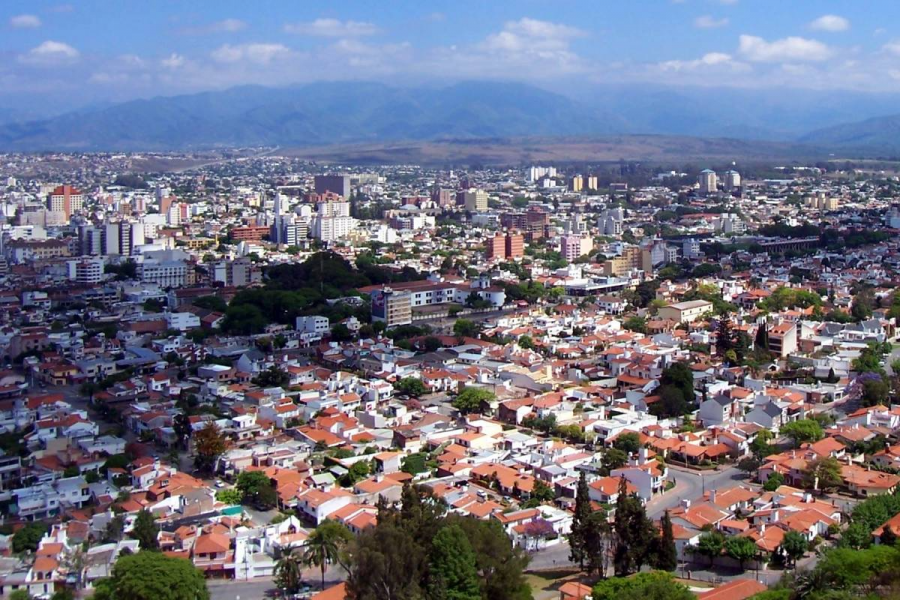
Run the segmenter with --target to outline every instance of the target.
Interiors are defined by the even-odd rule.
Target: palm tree
[[[290,548],[281,557],[278,561],[275,568],[276,585],[281,589],[290,594],[296,593],[300,589],[302,582],[302,573],[304,561],[301,555]]]
[[[322,588],[325,588],[325,574],[328,564],[345,564],[344,557],[344,546],[352,539],[352,535],[346,527],[334,521],[325,521],[317,527],[305,542],[303,560],[307,565],[319,567],[321,571]]]

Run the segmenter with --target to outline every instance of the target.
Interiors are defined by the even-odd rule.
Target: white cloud
[[[759,62],[806,61],[820,61],[828,59],[832,54],[831,49],[825,44],[816,40],[793,36],[769,42],[760,37],[748,35],[741,35],[739,39],[739,52],[749,60]]]
[[[724,18],[716,19],[709,15],[698,16],[694,21],[694,26],[701,29],[716,28],[722,27],[728,25],[730,19]]]
[[[67,44],[60,42],[48,40],[24,54],[19,56],[19,61],[26,64],[49,65],[74,62],[80,57],[79,51]]]
[[[900,39],[893,39],[887,43],[882,46],[882,50],[888,53],[900,56]]]
[[[744,63],[733,60],[732,56],[726,53],[716,52],[712,52],[704,55],[699,59],[686,61],[680,60],[672,60],[659,63],[658,67],[665,71],[690,71],[700,69],[708,70],[713,67],[726,68],[735,71],[744,71],[749,70],[749,66]]]
[[[38,16],[29,14],[23,14],[14,16],[9,19],[9,25],[14,28],[26,29],[27,28],[37,28],[42,25],[42,21]]]
[[[247,23],[241,20],[232,18],[222,20],[199,26],[186,27],[180,32],[190,35],[201,35],[221,33],[233,33],[247,29]]]
[[[249,43],[251,44],[234,45],[224,44],[211,53],[212,58],[217,62],[226,63],[249,62],[257,64],[267,64],[277,59],[290,55],[290,50],[285,46],[281,44],[261,43]]]
[[[177,69],[183,66],[185,62],[185,57],[177,53],[173,53],[168,57],[161,61],[162,66],[168,69]]]
[[[339,38],[369,36],[378,33],[378,28],[372,23],[348,20],[342,21],[331,18],[320,18],[311,22],[291,23],[285,25],[284,30],[289,33],[309,35],[319,37],[341,37]]]
[[[827,14],[816,19],[809,24],[810,29],[829,32],[840,32],[849,29],[850,25],[849,19],[836,15]]]

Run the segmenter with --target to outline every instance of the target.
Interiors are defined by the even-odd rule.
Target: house
[[[663,320],[671,320],[677,323],[691,323],[695,321],[703,315],[713,310],[713,306],[711,302],[703,300],[694,300],[671,304],[660,308],[657,314],[657,318]]]
[[[767,586],[753,579],[739,578],[719,586],[709,591],[695,591],[698,600],[745,600],[767,590]]]
[[[719,393],[700,404],[699,413],[699,417],[704,426],[719,425],[734,420],[741,416],[742,412],[739,402],[735,399],[723,393]]]

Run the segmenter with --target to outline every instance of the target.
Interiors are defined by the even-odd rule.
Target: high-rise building
[[[567,261],[571,262],[582,256],[588,255],[593,247],[593,242],[590,236],[574,235],[566,235],[561,238],[560,243],[560,252]]]
[[[473,190],[468,190],[464,192],[464,203],[466,210],[474,212],[480,212],[488,210],[488,195],[486,191],[479,189],[475,189]]]
[[[585,186],[587,190],[591,190],[595,191],[598,190],[598,179],[596,175],[588,175],[585,179]]]
[[[440,189],[436,188],[432,191],[431,198],[434,203],[440,207],[444,207],[453,206],[455,203],[455,195],[452,189]]]
[[[584,178],[580,175],[575,175],[570,179],[569,186],[570,191],[577,192],[582,191],[584,184]]]
[[[55,188],[48,196],[47,205],[49,211],[56,212],[64,214],[67,221],[72,215],[83,207],[83,194],[72,186],[67,185],[63,185]]]
[[[352,191],[351,186],[351,177],[348,175],[316,175],[313,180],[316,194],[322,194],[330,192],[341,195],[345,200],[349,200]]]
[[[410,291],[394,291],[388,287],[371,292],[372,306],[372,320],[384,322],[387,328],[412,324],[411,295]]]
[[[522,257],[524,254],[524,238],[520,233],[508,232],[505,238],[505,254],[507,259],[512,259]]]
[[[741,187],[741,177],[740,173],[734,170],[729,170],[724,174],[723,181],[723,185],[726,191],[732,191]]]
[[[486,257],[489,259],[501,259],[505,258],[505,237],[499,234],[497,234],[492,237],[488,238],[486,244]]]
[[[700,193],[707,195],[715,193],[717,190],[717,176],[715,172],[709,169],[701,171],[699,178],[699,183]]]

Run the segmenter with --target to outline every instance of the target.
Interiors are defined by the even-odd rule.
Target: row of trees
[[[582,473],[576,491],[576,501],[571,532],[568,539],[570,546],[570,560],[589,572],[603,577],[607,575],[610,557],[616,576],[622,577],[639,571],[643,565],[648,564],[658,570],[673,571],[677,566],[677,556],[671,521],[666,511],[658,529],[648,517],[642,502],[637,496],[628,494],[625,478],[620,480],[614,519],[610,524],[605,510],[594,511],[591,506],[589,490],[584,473]]]

